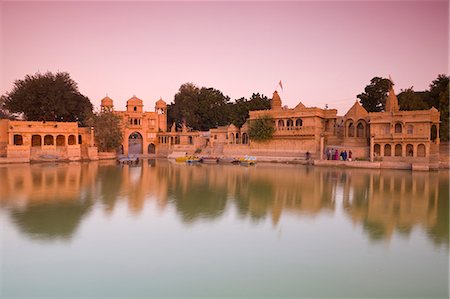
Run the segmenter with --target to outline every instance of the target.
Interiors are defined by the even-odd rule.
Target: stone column
[[[374,138],[375,137],[371,136],[370,141],[370,161],[373,162],[374,160]],[[381,144],[380,146],[380,156],[381,154]]]
[[[94,146],[94,127],[91,127],[90,134],[90,145],[91,147]]]
[[[440,123],[436,124],[436,128],[437,132],[436,141],[435,141],[438,146],[440,144],[440,140],[439,133],[440,131],[439,124]]]
[[[324,146],[324,138],[322,135],[320,138],[320,147],[319,160],[323,160]]]

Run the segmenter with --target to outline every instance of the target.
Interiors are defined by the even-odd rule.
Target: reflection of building
[[[401,233],[408,233],[416,225],[420,225],[427,229],[436,225],[438,216],[439,196],[439,185],[438,174],[434,173],[414,173],[410,175],[400,172],[380,174],[378,173],[372,173],[358,178],[358,176],[348,176],[344,184],[346,192],[344,196],[344,208],[353,221],[357,223],[362,223],[370,236],[376,239],[390,239],[395,230]]]
[[[31,160],[58,160],[60,159],[73,161],[82,160],[97,160],[97,149],[94,145],[92,128],[80,128],[76,122],[55,122],[23,121],[13,121],[4,119],[0,121],[0,162],[28,162]]]

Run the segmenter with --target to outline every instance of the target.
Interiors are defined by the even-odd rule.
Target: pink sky
[[[181,83],[192,82],[200,86],[217,88],[233,99],[250,96],[254,91],[270,96],[281,79],[285,90],[280,94],[284,104],[293,107],[300,101],[309,106],[337,108],[344,115],[373,76],[393,77],[396,91],[413,86],[417,90],[423,90],[441,73],[448,74],[449,32],[449,1],[350,2],[169,2],[1,2],[1,94],[11,90],[14,80],[39,71],[67,71],[79,85],[79,89],[98,107],[106,92],[114,101],[117,110],[124,109],[126,100],[135,95],[143,100],[146,110],[153,111],[155,102],[161,97],[170,104]]]

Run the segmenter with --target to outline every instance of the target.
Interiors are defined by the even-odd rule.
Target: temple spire
[[[391,83],[390,86],[387,99],[386,98],[385,112],[398,112],[399,110],[398,100],[394,90],[393,87],[394,84],[390,76],[389,75],[389,79]]]
[[[273,96],[271,102],[271,109],[281,109],[282,105],[281,99],[276,90],[275,90],[273,94]]]

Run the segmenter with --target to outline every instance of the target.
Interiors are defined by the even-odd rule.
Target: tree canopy
[[[250,99],[240,98],[231,103],[230,98],[217,89],[204,87],[198,87],[192,83],[186,83],[180,86],[179,90],[174,98],[174,103],[168,105],[168,120],[169,124],[176,123],[177,127],[181,127],[182,123],[185,122],[187,126],[195,130],[207,130],[232,123],[240,128],[247,119],[250,110],[255,110],[270,109],[270,100],[266,97],[258,93],[253,93]]]
[[[370,84],[366,86],[363,93],[356,95],[360,100],[361,105],[369,112],[379,112],[384,111],[386,103],[387,95],[392,83],[389,79],[379,77],[375,77],[371,79]]]
[[[93,107],[89,99],[80,93],[76,82],[65,72],[59,72],[55,74],[48,72],[44,74],[38,73],[31,75],[26,75],[24,79],[15,81],[12,91],[3,96],[5,109],[12,113],[23,114],[24,119],[35,121],[77,121],[83,126],[91,116]]]
[[[110,111],[105,111],[94,114],[93,119],[94,132],[96,143],[100,151],[107,152],[112,151],[116,151],[121,144],[123,139],[123,135],[121,125],[121,118]]]
[[[266,115],[251,121],[249,124],[249,135],[250,139],[261,142],[269,140],[273,137],[273,133],[275,132],[274,123],[274,121],[270,116]]]

